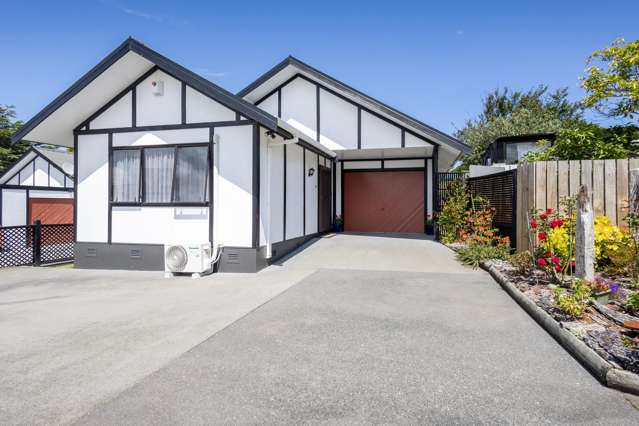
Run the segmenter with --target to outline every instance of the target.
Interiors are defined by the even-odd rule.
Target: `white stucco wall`
[[[217,205],[214,218],[216,243],[227,246],[242,247],[252,247],[252,135],[253,127],[248,126],[221,127],[216,129],[215,133],[219,138],[216,144],[215,160],[218,173],[216,191]]]
[[[425,141],[424,140],[417,137],[410,133],[406,132],[405,133],[405,147],[421,147],[430,146],[430,144]]]
[[[76,177],[77,183],[77,233],[76,240],[83,242],[108,242],[108,195],[109,191],[108,184],[108,135],[80,135],[78,139],[78,148],[77,152],[78,160]]]
[[[263,100],[258,106],[263,110],[276,117],[278,116],[278,96],[277,92]]]
[[[117,101],[110,107],[92,121],[89,123],[91,129],[115,128],[122,127],[131,127],[132,123],[132,96],[131,92],[129,92]]]
[[[208,224],[209,207],[118,207],[114,206],[112,210],[112,243],[140,243],[149,244],[182,243],[186,244],[205,243],[209,241]]]
[[[181,82],[175,79],[162,71],[158,70],[143,81],[136,88],[136,114],[137,126],[177,124],[181,123]],[[152,81],[163,81],[164,85],[164,94],[160,96],[153,95]]]
[[[187,129],[137,132],[113,133],[113,147],[134,146],[160,145],[167,144],[192,143],[209,143],[209,128],[197,128],[195,129]]]
[[[204,95],[191,87],[187,86],[186,91],[186,119],[187,123],[196,123],[220,121],[235,121],[236,115],[234,111],[215,101]]]
[[[40,157],[37,157],[34,159],[35,163],[35,167],[34,186],[48,186],[49,177],[48,171],[49,163],[44,159]]]
[[[347,149],[357,149],[357,107],[324,90],[320,89],[320,141],[323,145],[332,150]]]
[[[361,111],[361,148],[363,149],[401,147],[401,132],[400,128],[396,127],[381,119],[365,111]]]
[[[384,168],[388,169],[389,168],[421,168],[425,167],[425,161],[422,159],[416,159],[412,160],[385,160],[384,164]]]
[[[20,172],[19,175],[19,179],[20,185],[25,185],[30,186],[34,185],[33,162],[34,161],[30,161]]]
[[[381,160],[379,161],[350,161],[344,162],[344,170],[367,169],[381,169]]]
[[[27,204],[26,199],[26,190],[16,189],[2,189],[1,193],[2,199],[2,218],[1,226],[22,226],[26,225]]]
[[[66,199],[73,198],[73,191],[58,191],[36,190],[29,190],[29,198],[47,198]]]
[[[275,243],[283,240],[283,221],[284,207],[283,203],[284,189],[284,169],[283,146],[273,146],[269,148],[270,152],[270,173],[269,180],[270,200],[269,204],[270,208],[269,216],[270,230],[270,242]]]
[[[281,89],[282,101],[282,119],[286,122],[312,138],[316,138],[316,89],[314,84],[300,78],[297,78]]]
[[[305,176],[303,168],[303,151],[301,147],[296,145],[286,145],[287,164],[286,179],[287,184],[286,191],[286,240],[303,236],[303,180]]]
[[[319,174],[318,165],[318,155],[306,149],[306,169],[305,173],[306,185],[306,223],[305,234],[308,235],[318,232],[318,178]],[[312,176],[308,176],[310,168],[314,168],[314,172]]]
[[[63,187],[64,185],[64,176],[62,172],[56,168],[52,167],[50,169],[50,186],[53,187]]]

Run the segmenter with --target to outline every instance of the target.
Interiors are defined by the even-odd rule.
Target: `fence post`
[[[40,219],[35,219],[33,227],[33,262],[34,266],[41,266],[41,246],[42,228]]]
[[[592,202],[587,186],[581,185],[577,199],[576,241],[576,276],[583,279],[590,280],[594,279],[594,260],[595,256],[594,247],[595,236],[594,235],[594,218]]]

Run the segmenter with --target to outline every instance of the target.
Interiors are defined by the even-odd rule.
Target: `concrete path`
[[[320,240],[301,254],[282,264],[291,269],[332,264],[343,269],[321,269],[104,405],[79,420],[78,424],[535,424],[638,424],[637,399],[603,387],[516,305],[486,273],[455,267],[443,273],[453,256],[440,246],[427,250],[420,266],[391,262],[396,255],[417,261],[420,250],[431,242],[411,243],[373,237],[343,236]],[[364,264],[368,256],[370,270],[356,270],[350,266]],[[385,253],[378,251],[384,243],[397,248]],[[430,272],[406,272],[420,267]],[[396,266],[404,271],[382,270]],[[362,248],[344,251],[344,246]],[[341,259],[350,252],[350,262]]]
[[[638,424],[638,413],[631,404],[636,399],[601,386],[556,344],[483,272],[459,267],[449,250],[429,240],[375,236],[343,235],[319,239],[297,255],[253,275],[216,275],[198,280],[183,279],[165,280],[158,273],[144,273],[24,268],[0,271],[0,424],[124,424],[405,423],[555,423]]]
[[[217,274],[197,280],[186,278],[164,279],[162,273],[111,271],[96,271],[53,268],[17,268],[9,270],[0,270],[0,424],[61,424],[75,420],[97,404],[110,399],[304,278],[313,271],[277,269],[256,274]]]

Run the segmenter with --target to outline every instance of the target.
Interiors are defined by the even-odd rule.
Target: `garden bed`
[[[627,322],[639,319],[625,312],[617,300],[613,300],[606,304],[591,302],[580,317],[570,316],[556,306],[554,290],[555,285],[548,281],[546,275],[542,271],[534,270],[528,274],[521,274],[509,261],[499,260],[481,262],[481,267],[489,272],[502,287],[553,337],[604,384],[610,387],[639,395],[639,347],[632,340],[639,336],[639,332],[623,325],[633,324]],[[457,251],[464,245],[458,244],[448,244],[452,250]]]

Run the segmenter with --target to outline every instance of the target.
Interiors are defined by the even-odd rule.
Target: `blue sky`
[[[542,83],[554,88],[568,87],[573,100],[582,97],[578,79],[584,72],[586,58],[593,50],[607,46],[617,37],[639,39],[639,1],[624,1],[613,4],[599,1],[546,0],[526,1],[346,1],[179,1],[103,0],[61,1],[12,2],[2,5],[3,23],[0,29],[3,57],[0,67],[0,104],[15,104],[20,120],[30,118],[130,35],[228,90],[236,92],[286,56],[291,54],[352,86],[444,131],[452,132],[479,112],[482,96],[499,86],[526,89]]]

